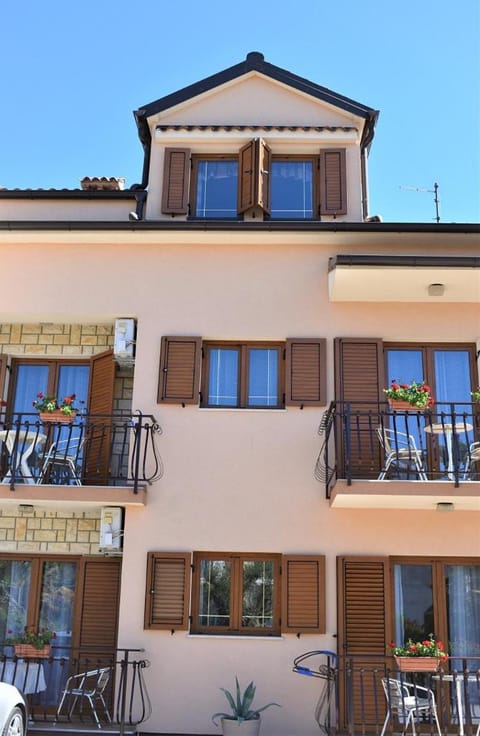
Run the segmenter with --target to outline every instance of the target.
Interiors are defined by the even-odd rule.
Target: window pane
[[[313,217],[313,161],[272,161],[271,166],[271,218],[309,219]]]
[[[253,406],[278,406],[278,349],[254,348],[250,348],[249,353],[248,405]]]
[[[73,609],[75,586],[76,564],[72,562],[52,562],[44,562],[40,599],[39,627],[53,630],[56,634],[56,645],[70,644],[73,615]]]
[[[242,627],[272,628],[273,624],[273,562],[266,560],[248,560],[243,562],[243,585],[242,608]]]
[[[31,576],[31,563],[27,561],[18,561],[0,560],[0,641],[5,641],[12,633],[17,634],[22,632],[27,623],[27,615]]]
[[[230,599],[231,577],[230,562],[225,560],[202,560],[200,572],[199,619],[199,625],[203,626],[230,627]]]
[[[436,393],[436,400],[440,402],[459,402],[463,401],[467,402],[471,401],[470,393],[471,389],[470,364],[470,353],[466,350],[434,350],[435,379]],[[462,411],[462,409],[457,408],[456,411]]]
[[[195,216],[199,217],[222,218],[237,217],[237,190],[238,168],[237,161],[213,160],[200,160],[197,167],[197,191]]]
[[[18,365],[17,372],[15,390],[15,394],[13,404],[13,411],[16,412],[36,413],[33,407],[33,402],[36,398],[39,392],[46,394],[48,385],[49,369],[48,365],[30,364],[32,365]]]
[[[480,565],[446,565],[447,606],[448,620],[448,638],[451,651],[451,655],[468,656],[480,656]],[[455,668],[462,669],[461,662],[451,663]],[[479,665],[472,662],[470,666],[476,669]]]
[[[72,394],[76,394],[75,407],[81,410],[85,409],[87,400],[89,377],[90,370],[88,365],[61,365],[59,369],[58,391],[57,393],[60,400]]]
[[[238,401],[239,359],[239,349],[212,348],[209,353],[209,359],[208,404],[215,406],[238,406]]]
[[[410,638],[417,642],[426,639],[430,634],[435,632],[434,619],[432,585],[432,565],[422,565],[396,564],[394,568],[395,600],[395,642],[400,645]]]

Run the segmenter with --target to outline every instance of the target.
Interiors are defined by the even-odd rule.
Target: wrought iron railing
[[[480,408],[478,404],[464,403],[437,403],[432,409],[425,411],[392,411],[387,403],[345,402],[331,402],[322,419],[319,429],[322,443],[314,472],[316,479],[325,484],[327,499],[337,479],[345,479],[349,484],[355,479],[385,479],[435,481],[439,480],[452,482],[456,487],[462,482],[480,480]]]
[[[102,649],[89,646],[88,650],[61,646],[52,646],[48,657],[33,656],[29,657],[17,657],[10,645],[3,645],[0,650],[7,653],[0,656],[0,681],[12,683],[25,694],[28,701],[30,719],[35,723],[48,722],[59,726],[63,723],[81,723],[94,727],[115,724],[122,735],[125,726],[137,725],[147,720],[151,714],[151,704],[145,680],[145,670],[150,663],[142,657],[143,649]],[[98,693],[92,694],[98,684]]]
[[[131,485],[136,492],[140,484],[153,482],[163,475],[163,464],[156,442],[162,431],[154,416],[137,413],[103,415],[77,414],[72,422],[40,421],[38,414],[15,414],[9,417],[0,414],[0,483],[9,485],[12,490],[19,484],[90,485]]]
[[[408,707],[423,706],[413,713],[414,726],[417,731],[430,734],[450,734],[457,733],[461,736],[477,736],[480,731],[480,656],[450,657],[439,667],[434,664],[429,672],[414,669],[408,673],[399,671],[392,657],[385,657],[373,655],[339,656],[329,651],[309,651],[296,658],[293,665],[293,672],[318,679],[318,701],[312,704],[312,711],[321,731],[327,736],[338,734],[365,734],[398,733],[405,729]],[[396,710],[394,698],[396,682],[400,684],[400,700]],[[434,717],[433,708],[437,715],[439,724],[438,728]]]

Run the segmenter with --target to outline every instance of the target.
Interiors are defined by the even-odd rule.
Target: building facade
[[[369,212],[367,168],[378,112],[271,64],[255,51],[240,63],[135,111],[144,157],[142,182],[127,189],[121,179],[85,179],[80,190],[0,190],[0,245],[2,280],[0,323],[0,388],[2,392],[2,482],[0,486],[0,564],[2,571],[0,638],[13,626],[53,624],[66,646],[143,649],[150,665],[145,677],[154,707],[143,733],[216,733],[210,714],[225,709],[221,688],[256,680],[259,703],[279,702],[262,716],[264,736],[306,736],[314,731],[318,680],[294,676],[291,663],[305,650],[327,650],[341,655],[386,657],[390,640],[432,634],[450,642],[452,656],[480,655],[480,507],[479,408],[470,395],[479,385],[480,313],[480,246],[478,225],[387,223]],[[393,380],[428,382],[436,402],[430,413],[391,410],[384,392]],[[38,395],[73,395],[79,412],[71,424],[42,424],[31,405]],[[52,604],[52,590],[68,590],[63,604]]]

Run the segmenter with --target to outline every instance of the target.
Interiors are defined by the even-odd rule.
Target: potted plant
[[[476,403],[480,403],[480,386],[479,386],[472,392],[471,393],[472,398],[472,402]]]
[[[9,637],[5,643],[14,646],[15,656],[25,658],[32,657],[38,657],[45,658],[50,656],[50,643],[57,635],[50,629],[44,628],[37,630],[32,627],[25,627],[21,634],[15,634],[10,630],[8,631]]]
[[[260,728],[260,713],[271,706],[281,706],[277,703],[270,703],[259,708],[253,708],[252,705],[255,694],[256,688],[253,681],[250,682],[242,694],[237,676],[235,677],[236,687],[236,692],[235,697],[226,688],[221,688],[225,695],[231,709],[231,713],[217,712],[212,717],[212,721],[218,726],[217,719],[221,719],[222,730],[223,736],[231,736],[234,734],[237,736],[257,736]]]
[[[432,407],[434,403],[434,399],[431,394],[431,388],[423,381],[420,383],[414,380],[409,384],[399,384],[395,379],[392,380],[390,388],[384,390],[389,403],[393,410],[426,410]]]
[[[432,633],[427,640],[414,642],[411,638],[402,646],[397,646],[393,641],[390,645],[391,653],[393,654],[399,670],[403,672],[414,671],[436,671],[441,663],[448,659],[442,642],[435,639]]]
[[[72,394],[60,401],[56,397],[46,396],[40,391],[33,403],[33,407],[39,412],[40,418],[43,422],[55,422],[53,421],[68,422],[73,421],[77,412],[73,405],[76,395]]]

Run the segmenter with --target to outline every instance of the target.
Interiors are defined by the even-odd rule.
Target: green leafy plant
[[[472,401],[475,402],[480,402],[480,385],[479,387],[472,392],[471,391]]]
[[[393,641],[390,645],[391,652],[394,656],[401,657],[435,657],[443,660],[447,658],[444,645],[441,641],[435,639],[432,633],[426,640],[414,642],[412,639],[408,639],[404,645],[398,646]]]
[[[9,638],[7,639],[5,643],[10,645],[23,644],[28,644],[39,650],[43,649],[46,645],[50,644],[51,640],[56,638],[56,633],[46,628],[36,630],[32,627],[25,627],[23,631],[19,634],[14,634],[12,630],[8,631]]]
[[[236,687],[235,697],[226,688],[220,688],[224,693],[230,706],[232,713],[227,713],[221,712],[215,713],[212,717],[212,721],[217,725],[216,718],[224,718],[228,720],[235,720],[239,722],[258,719],[262,711],[272,706],[282,707],[277,703],[273,702],[259,708],[253,708],[252,705],[255,694],[256,688],[253,681],[250,682],[242,694],[237,676],[235,677]]]
[[[37,398],[33,402],[33,406],[38,412],[52,413],[58,410],[64,415],[69,416],[77,410],[73,405],[76,395],[72,394],[60,401],[55,397],[46,396],[41,392],[37,394]]]
[[[430,408],[434,403],[434,399],[431,394],[431,387],[424,382],[420,383],[414,380],[409,384],[399,384],[396,380],[392,380],[390,388],[383,390],[388,399],[400,400],[408,402],[412,406],[423,409]]]

